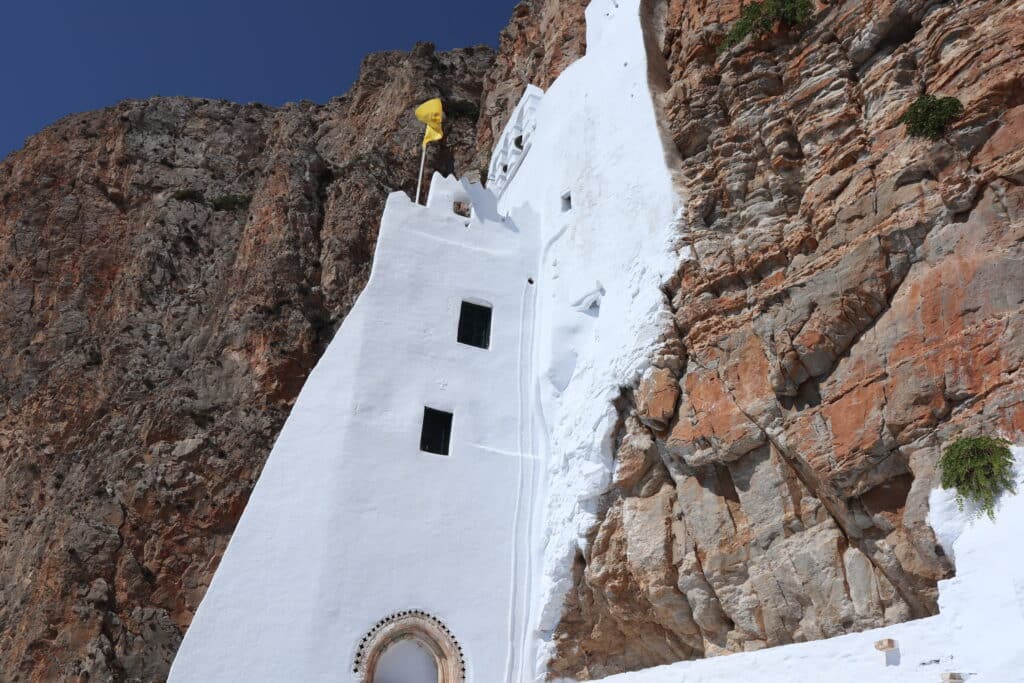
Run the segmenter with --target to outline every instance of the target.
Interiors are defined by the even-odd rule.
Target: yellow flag
[[[442,119],[443,121],[443,110],[441,98],[434,98],[418,106],[415,111],[416,118],[425,124],[426,128],[422,144],[425,147],[429,143],[443,138]]]

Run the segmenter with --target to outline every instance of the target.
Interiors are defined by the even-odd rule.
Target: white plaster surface
[[[1024,527],[1024,447],[1015,447],[1017,495],[1004,494],[998,504],[995,523],[973,510],[958,511],[953,491],[932,490],[928,519],[947,552],[956,553],[956,577],[939,583],[939,615],[929,618],[830,639],[659,667],[602,679],[608,683],[722,683],[751,680],[767,683],[790,683],[794,681],[828,681],[832,683],[939,683],[942,672],[959,672],[973,683],[1019,683],[1024,681],[1024,546],[1021,542],[1021,531]],[[888,637],[897,641],[898,653],[887,667],[885,654],[874,649],[875,641]]]
[[[550,636],[561,613],[564,596],[570,588],[572,563],[595,519],[597,498],[609,487],[612,471],[611,439],[618,414],[613,404],[623,386],[634,384],[650,362],[654,346],[670,317],[661,289],[679,259],[672,249],[678,206],[649,88],[639,0],[594,0],[587,9],[587,54],[560,76],[536,106],[528,150],[501,194],[498,207],[522,227],[538,226],[542,236],[535,357],[537,449],[544,453],[545,471],[534,483],[535,514],[528,542],[532,550],[525,586],[530,595],[523,640],[539,681],[550,652]],[[513,680],[530,680],[530,671],[516,671]],[[562,196],[570,193],[572,210],[563,211]]]

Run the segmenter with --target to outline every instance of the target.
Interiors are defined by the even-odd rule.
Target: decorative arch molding
[[[384,652],[392,645],[404,640],[413,640],[433,656],[438,673],[438,683],[464,683],[466,679],[466,667],[462,649],[455,637],[441,620],[426,612],[418,610],[407,610],[394,613],[377,622],[358,644],[352,669],[360,683],[373,683],[379,661]]]

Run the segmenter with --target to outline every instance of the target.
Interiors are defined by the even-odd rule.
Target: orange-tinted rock
[[[680,394],[679,384],[673,372],[664,368],[652,368],[641,380],[636,393],[637,410],[641,420],[646,424],[657,430],[664,430],[676,413],[676,408]]]

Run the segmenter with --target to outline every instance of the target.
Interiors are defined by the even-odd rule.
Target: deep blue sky
[[[124,98],[182,95],[274,104],[305,99],[322,102],[347,90],[356,76],[361,58],[368,52],[386,49],[409,49],[417,40],[432,41],[442,49],[484,43],[496,46],[499,30],[507,23],[516,0],[205,0],[4,0],[0,18],[0,159],[23,145],[24,139],[65,115],[111,105]]]

